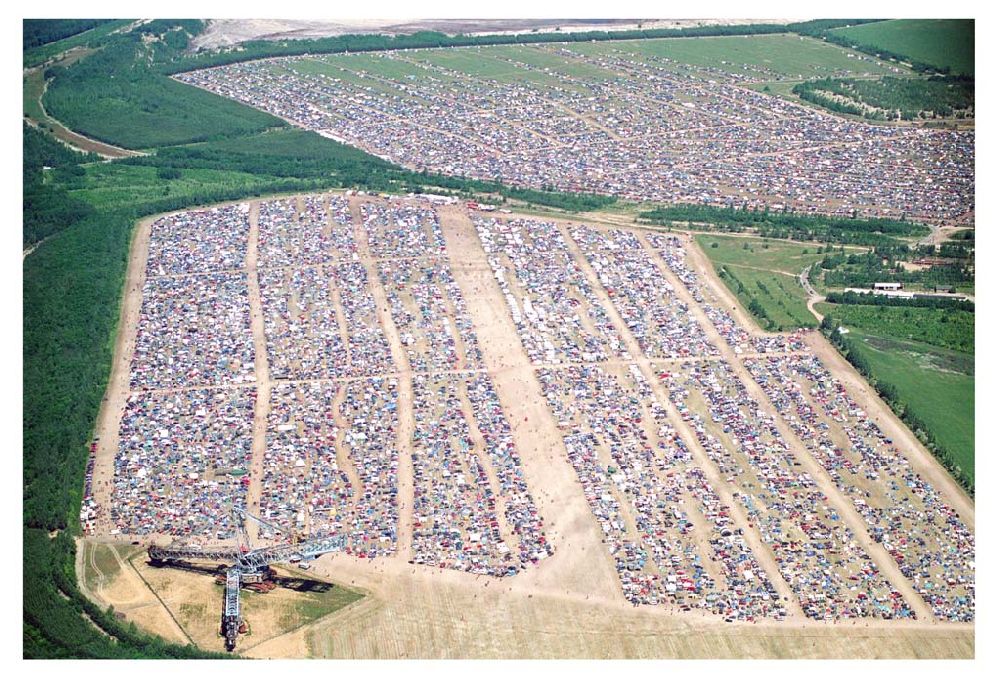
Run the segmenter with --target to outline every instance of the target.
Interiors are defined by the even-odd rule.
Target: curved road
[[[824,297],[815,291],[810,282],[808,276],[811,269],[814,264],[810,264],[803,269],[799,276],[799,280],[800,284],[806,292],[809,297],[807,301],[807,307],[817,320],[821,322],[824,317],[815,309],[814,304],[818,302],[823,301]]]

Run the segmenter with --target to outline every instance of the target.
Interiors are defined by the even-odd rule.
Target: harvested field
[[[974,504],[816,332],[761,335],[741,312],[689,236],[468,209],[452,201],[323,193],[178,214],[142,223],[133,251],[116,368],[96,447],[93,506],[79,572],[89,594],[103,604],[136,600],[136,624],[217,651],[222,592],[211,573],[150,567],[131,540],[232,546],[228,509],[236,505],[301,537],[343,537],[341,550],[317,558],[308,571],[346,588],[306,593],[285,589],[243,596],[250,634],[240,635],[236,651],[258,657],[972,657],[975,648]],[[263,527],[252,536],[261,545],[288,539]]]

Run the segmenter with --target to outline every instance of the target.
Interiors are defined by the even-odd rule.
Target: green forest
[[[677,223],[695,223],[724,231],[741,232],[752,230],[766,238],[787,239],[861,245],[883,245],[902,244],[901,238],[926,235],[930,231],[926,226],[901,220],[843,218],[801,214],[789,211],[754,210],[734,207],[727,208],[702,205],[672,205],[641,212],[638,219],[642,223],[668,226]]]
[[[61,19],[51,20],[23,19],[23,50],[27,50],[38,46],[60,40],[89,30],[110,21],[106,19]]]
[[[797,84],[792,88],[792,92],[805,100],[838,113],[851,114],[878,121],[905,120],[915,120],[919,118],[950,117],[964,118],[971,115],[974,102],[974,82],[972,78],[961,76],[932,76],[926,79],[916,78],[901,78],[886,76],[877,80],[828,78]]]

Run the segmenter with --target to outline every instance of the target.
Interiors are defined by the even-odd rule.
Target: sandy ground
[[[255,357],[255,373],[257,396],[255,404],[250,469],[250,483],[247,493],[247,507],[251,514],[260,516],[261,486],[264,472],[263,465],[266,448],[266,437],[272,385],[269,372],[267,346],[264,331],[264,318],[258,274],[259,203],[253,203],[248,217],[250,222],[249,240],[245,265],[247,273],[248,292]],[[252,521],[247,527],[252,540],[258,536],[260,526]]]
[[[755,531],[747,531],[748,544],[790,605],[788,621],[727,624],[708,614],[632,606],[624,599],[612,561],[564,450],[560,435],[466,211],[457,205],[440,209],[449,265],[468,307],[483,355],[522,458],[525,474],[555,550],[552,556],[512,578],[499,579],[408,563],[412,516],[412,467],[409,456],[412,422],[410,370],[362,229],[354,224],[360,261],[367,267],[379,319],[387,334],[400,386],[400,549],[395,556],[360,560],[341,554],[328,554],[313,563],[316,574],[368,593],[360,602],[292,631],[273,620],[253,623],[253,637],[241,637],[240,651],[255,657],[358,657],[973,657],[974,625],[936,623],[885,551],[870,542],[859,518],[800,443],[797,454],[889,578],[919,614],[918,621],[818,623],[804,618]],[[143,558],[131,560],[134,576],[101,579],[80,549],[77,573],[97,584],[85,592],[100,603],[132,607],[125,614],[142,626],[173,639],[187,635],[209,648],[222,649],[216,633],[222,592],[207,576],[145,567]],[[114,371],[99,421],[100,442],[95,477],[96,500],[106,508],[117,440],[117,427],[126,394],[151,223],[149,218],[137,227],[130,258]],[[941,489],[972,526],[974,505],[858,376],[816,332],[807,341],[858,401],[892,436],[904,442],[914,466]],[[679,419],[652,369],[572,240],[566,241],[644,374],[714,486],[742,525],[744,518],[687,427]],[[769,402],[668,267],[659,266],[756,399],[772,413]],[[694,268],[747,329],[760,334],[689,237],[684,239]],[[251,285],[251,316],[257,340],[259,297],[254,301],[255,280]],[[258,387],[267,382],[266,357],[258,363]],[[256,247],[250,246],[247,272],[256,272]],[[362,199],[349,200],[357,223]],[[255,430],[254,460],[265,433]],[[254,463],[250,495],[261,476]],[[642,229],[635,230],[651,253]],[[797,439],[786,428],[781,432],[793,442]]]
[[[221,19],[211,20],[206,30],[191,41],[194,49],[215,49],[253,40],[313,39],[350,34],[410,34],[422,31],[434,31],[450,34],[513,34],[533,32],[576,31],[611,31],[636,29],[671,28],[676,29],[707,25],[737,25],[749,23],[788,23],[788,19],[400,19],[358,19],[335,22],[303,20],[243,19]]]
[[[97,524],[99,533],[112,530],[109,511],[114,473],[114,462],[119,446],[119,426],[129,394],[130,369],[135,345],[142,299],[142,291],[146,276],[146,265],[152,223],[160,217],[153,216],[140,221],[134,230],[126,273],[112,368],[107,390],[99,411],[95,435],[97,445],[92,486],[95,500],[101,511]]]

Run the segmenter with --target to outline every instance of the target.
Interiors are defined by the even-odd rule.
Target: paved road
[[[815,302],[823,301],[824,297],[815,291],[809,280],[809,272],[814,264],[810,264],[803,269],[799,276],[799,280],[800,284],[806,292],[809,297],[807,301],[807,307],[817,320],[822,321],[824,317],[814,307]]]

